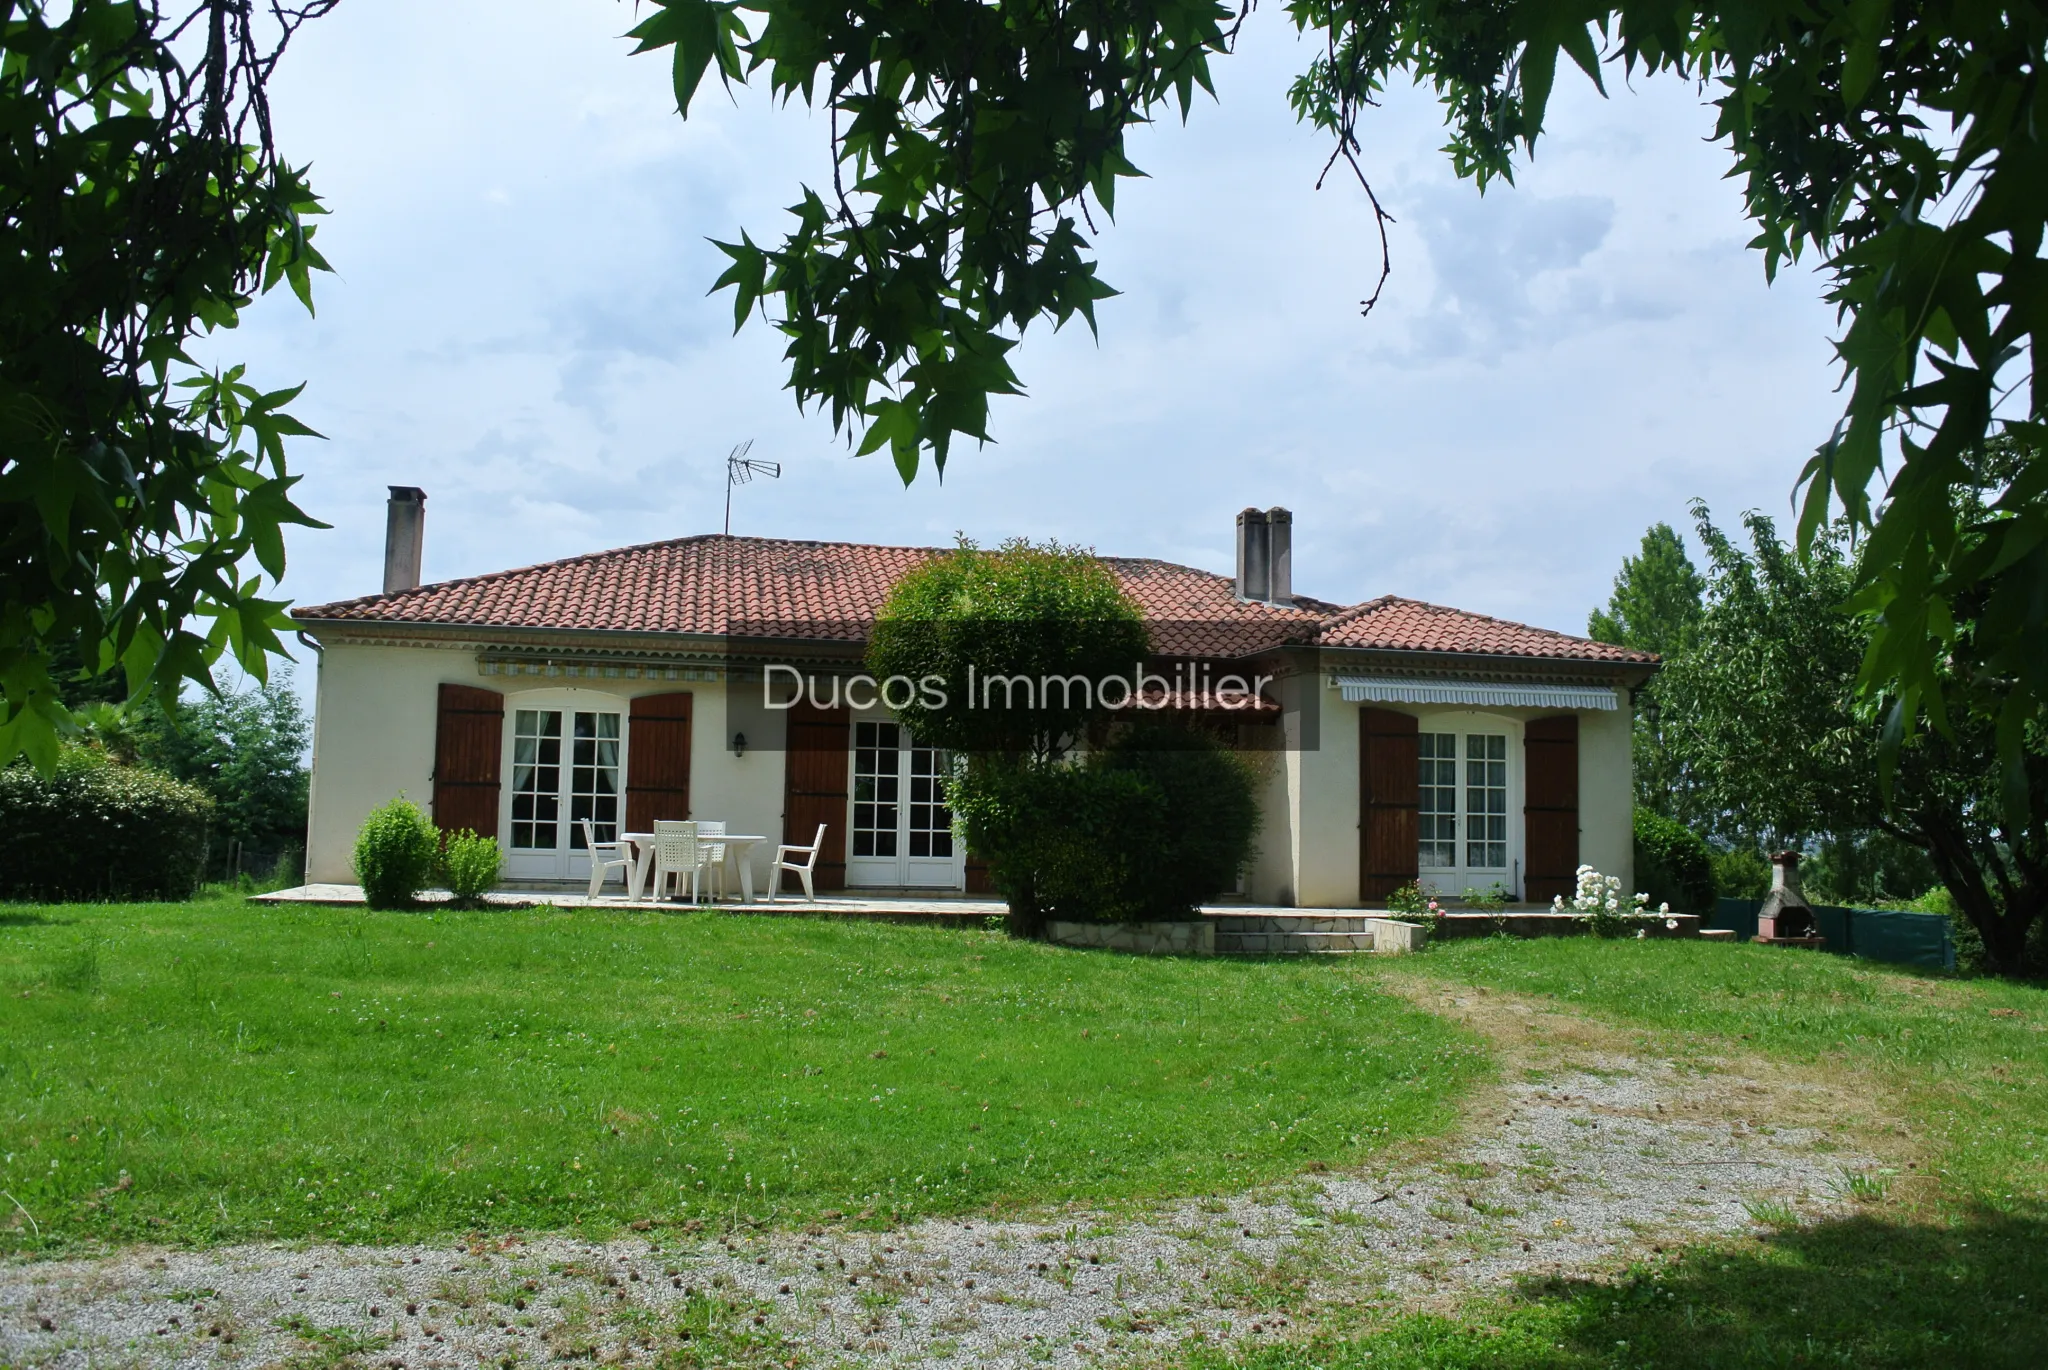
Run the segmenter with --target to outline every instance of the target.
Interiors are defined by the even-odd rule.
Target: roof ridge
[[[894,544],[882,544],[813,539],[779,538],[718,533],[699,533],[582,553],[521,566],[424,583],[407,590],[366,594],[307,608],[322,608],[356,605],[378,600],[395,600],[406,596],[466,585],[481,584],[637,552],[695,544],[719,542],[808,547],[841,547],[888,551],[941,552],[948,549]]]
[[[1363,601],[1343,609],[1338,613],[1327,619],[1324,625],[1326,631],[1352,621],[1373,609],[1392,603],[1406,602],[1411,603],[1424,603],[1420,601],[1404,600],[1403,597],[1391,594],[1384,594],[1368,600]]]
[[[581,553],[530,564],[425,583],[400,591],[370,593],[310,606],[294,606],[295,613],[313,609],[360,606],[375,601],[396,601],[408,596],[472,585],[480,585],[630,554],[689,545],[718,543],[807,548],[830,548],[943,555],[957,548],[940,546],[827,539],[809,539],[714,533],[698,533]],[[1098,560],[1111,565],[1163,567],[1220,581],[1232,580],[1227,575],[1157,557],[1106,556],[1090,551]]]
[[[1349,621],[1369,609],[1391,603],[1403,604],[1438,613],[1452,614],[1464,618],[1562,638],[1570,641],[1591,643],[1603,646],[1617,647],[1621,650],[1638,650],[1615,644],[1601,643],[1596,639],[1519,621],[1413,598],[1389,594],[1357,606],[1332,621],[1333,626],[1340,621]]]

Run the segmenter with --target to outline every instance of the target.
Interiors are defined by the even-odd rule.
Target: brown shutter
[[[472,831],[483,836],[496,837],[499,831],[501,741],[505,698],[496,691],[444,683],[439,688],[432,808],[435,823],[443,832]]]
[[[1388,710],[1368,708],[1361,710],[1360,796],[1361,902],[1377,901],[1418,878],[1419,842],[1419,723],[1415,716]]]
[[[1575,714],[1532,719],[1525,727],[1525,810],[1526,860],[1524,899],[1545,903],[1560,895],[1570,898],[1575,891],[1579,852],[1579,717]]]
[[[995,889],[987,862],[970,850],[966,856],[964,871],[964,891],[971,894],[993,893]]]
[[[813,881],[816,889],[844,889],[846,885],[846,827],[849,815],[850,713],[846,708],[820,709],[801,699],[788,710],[785,761],[785,801],[782,842],[808,846],[821,823],[826,825],[825,849],[818,854]]]
[[[692,696],[688,691],[639,696],[631,700],[626,773],[626,831],[650,833],[656,820],[684,820],[690,816],[690,784]]]

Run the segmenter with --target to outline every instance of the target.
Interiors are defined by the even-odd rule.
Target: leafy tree
[[[1858,622],[1841,607],[1855,576],[1837,539],[1820,544],[1814,557],[1803,560],[1777,537],[1774,521],[1753,511],[1742,518],[1753,550],[1747,553],[1716,527],[1703,503],[1692,508],[1710,563],[1710,593],[1689,650],[1665,665],[1660,684],[1669,746],[1690,783],[1696,817],[1720,837],[1765,848],[1802,847],[1812,838],[1854,826],[1875,795],[1876,729],[1855,710],[1854,684],[1865,641]],[[1843,781],[1859,766],[1867,772],[1845,791]]]
[[[1900,743],[1890,789],[1880,783],[1878,757],[1885,740],[1874,709],[1858,698],[1857,685],[1867,639],[1860,621],[1841,606],[1858,570],[1845,555],[1846,530],[1839,527],[1803,560],[1778,539],[1772,520],[1751,512],[1744,519],[1752,547],[1746,553],[1714,526],[1704,505],[1693,506],[1710,562],[1708,602],[1690,650],[1665,669],[1662,684],[1672,745],[1718,835],[1742,846],[1835,847],[1834,865],[1855,858],[1845,851],[1879,833],[1923,851],[1960,910],[1983,937],[1988,963],[2001,973],[2020,973],[2026,965],[2028,931],[2048,906],[2048,761],[2038,736],[2027,739],[2025,820],[2015,823],[2001,798],[2002,770],[1993,708],[1955,714],[1949,734],[1926,732]]]
[[[226,863],[231,842],[248,851],[277,854],[305,842],[309,778],[304,762],[311,726],[287,678],[242,692],[220,695],[204,694],[169,711],[152,707],[134,732],[138,759],[202,790],[214,801],[215,863]]]
[[[1911,902],[1940,883],[1940,877],[1925,851],[1884,831],[1870,830],[1828,835],[1801,869],[1802,882],[1807,895],[1819,902],[1868,907],[1886,907]]]
[[[963,539],[955,550],[904,575],[891,590],[871,637],[866,664],[876,679],[937,686],[935,690],[895,688],[891,707],[921,742],[953,750],[957,759],[949,795],[971,850],[985,857],[1010,906],[1011,933],[1037,937],[1048,914],[1039,885],[1070,863],[1084,859],[1070,840],[1082,837],[1074,815],[1114,804],[1087,771],[1071,764],[1072,754],[1109,716],[1093,682],[1128,673],[1150,652],[1143,620],[1106,565],[1082,549],[1014,540],[990,553]],[[1057,701],[1040,685],[1053,676],[1088,680],[1086,693],[1062,685]],[[1026,693],[1012,685],[991,688],[991,678],[1026,680]]]
[[[1703,610],[1704,583],[1676,531],[1662,521],[1645,532],[1638,556],[1625,558],[1606,609],[1595,609],[1589,617],[1588,634],[1595,640],[1658,653],[1668,659],[1686,650]],[[1668,817],[1681,812],[1683,778],[1665,741],[1663,715],[1654,677],[1634,691],[1634,780],[1638,804]]]
[[[1702,614],[1705,584],[1672,526],[1659,521],[1644,534],[1639,555],[1625,558],[1605,609],[1595,609],[1589,617],[1588,633],[1594,640],[1671,656],[1684,650]]]
[[[1964,598],[1979,597],[1977,658],[2014,684],[1999,700],[1997,730],[2016,822],[2026,793],[2021,737],[2048,716],[2048,468],[2037,458],[1997,503],[2002,519],[1966,538],[1954,496],[1998,422],[2039,437],[2048,421],[2042,231],[2048,208],[2048,10],[2038,3],[1662,0],[1624,5],[1553,0],[1289,0],[1284,9],[1314,55],[1290,92],[1296,115],[1323,132],[1369,196],[1381,242],[1369,313],[1390,270],[1383,212],[1362,169],[1368,113],[1387,84],[1402,77],[1431,86],[1445,107],[1452,167],[1483,190],[1535,149],[1563,57],[1604,92],[1610,76],[1668,75],[1710,92],[1767,277],[1810,250],[1823,260],[1840,314],[1846,414],[1803,471],[1802,543],[1823,542],[1833,507],[1875,536],[1859,564],[1877,634],[1859,684],[1865,698],[1890,695],[1901,743],[1923,711],[1945,729],[1959,677],[1947,669]],[[834,166],[830,187],[804,189],[781,244],[725,243],[737,325],[757,311],[782,332],[796,401],[823,408],[863,453],[887,447],[907,482],[927,451],[942,472],[955,434],[986,439],[989,396],[1020,391],[1007,354],[1033,321],[1096,323],[1094,304],[1114,293],[1087,253],[1097,210],[1113,215],[1118,181],[1140,174],[1124,148],[1130,127],[1190,107],[1251,10],[1207,0],[653,0],[636,51],[671,51],[677,107],[686,115],[708,69],[826,107]],[[1888,452],[1897,460],[1882,504],[1871,493]]]
[[[0,765],[23,752],[48,769],[86,680],[118,671],[122,695],[174,697],[184,679],[210,684],[210,665],[230,654],[260,681],[280,643],[283,602],[265,593],[285,572],[284,526],[321,526],[293,505],[283,440],[311,433],[284,410],[298,390],[260,391],[239,366],[208,373],[187,352],[195,336],[233,326],[254,295],[284,282],[310,308],[310,273],[326,269],[307,219],[321,211],[302,171],[284,164],[273,146],[265,87],[290,37],[337,0],[254,6],[243,0],[192,0],[167,8],[151,0],[8,0],[0,5]]]
[[[990,552],[963,538],[954,550],[903,576],[891,590],[871,638],[866,664],[878,680],[936,681],[937,691],[916,690],[895,713],[921,741],[968,755],[1009,758],[1034,765],[1050,765],[1070,753],[1107,714],[1094,690],[1038,688],[1047,677],[1083,676],[1090,682],[1128,674],[1151,650],[1141,612],[1126,596],[1109,567],[1082,548],[1013,540]],[[1030,681],[1029,691],[989,683],[1009,676]]]
[[[957,758],[948,794],[970,849],[984,858],[1010,905],[1012,932],[1036,937],[1048,918],[1128,921],[1186,916],[1199,901],[1231,885],[1249,849],[1258,819],[1252,776],[1238,757],[1209,736],[1148,715],[1135,725],[1117,722],[1122,686],[1106,702],[1103,681],[1130,681],[1151,652],[1142,616],[1104,563],[1078,548],[1013,541],[990,553],[963,540],[959,548],[907,574],[893,587],[869,643],[867,667],[879,680],[897,681],[890,707],[921,742],[948,748]]]

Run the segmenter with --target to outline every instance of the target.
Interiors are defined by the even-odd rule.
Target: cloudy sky
[[[1295,510],[1297,589],[1346,602],[1392,591],[1576,632],[1644,528],[1701,495],[1729,519],[1745,507],[1784,511],[1795,472],[1836,415],[1827,310],[1814,277],[1794,272],[1767,289],[1697,93],[1667,80],[1600,97],[1563,72],[1548,139],[1515,185],[1480,195],[1448,172],[1438,108],[1422,93],[1399,91],[1366,123],[1366,164],[1395,218],[1395,275],[1370,321],[1357,315],[1378,263],[1368,208],[1354,186],[1313,187],[1327,148],[1288,115],[1283,90],[1310,57],[1277,11],[1256,14],[1217,74],[1221,102],[1137,136],[1133,157],[1152,179],[1126,183],[1098,242],[1105,277],[1124,293],[1100,308],[1101,334],[1032,332],[1015,356],[1031,394],[997,406],[992,447],[958,449],[943,484],[927,475],[906,491],[883,456],[854,460],[823,418],[794,410],[774,334],[757,325],[732,334],[730,295],[706,296],[723,263],[707,238],[779,238],[783,208],[826,169],[823,125],[754,91],[706,92],[688,123],[675,116],[665,60],[628,57],[632,6],[619,0],[353,0],[300,36],[274,92],[281,141],[331,206],[318,238],[337,275],[317,281],[317,319],[279,293],[215,346],[267,386],[309,382],[297,412],[328,438],[295,447],[305,506],[335,527],[294,538],[286,592],[316,603],[379,588],[385,486],[414,483],[429,491],[426,576],[436,580],[720,528],[724,453],[745,438],[785,476],[738,492],[735,532],[907,544],[1026,534],[1228,571],[1235,510],[1281,503]]]

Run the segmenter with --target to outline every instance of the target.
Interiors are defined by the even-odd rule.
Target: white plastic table
[[[764,835],[729,834],[707,835],[699,840],[708,843],[721,843],[725,846],[727,863],[737,863],[742,897],[741,902],[755,902],[751,864],[748,858],[752,847],[768,840]],[[629,879],[628,899],[638,902],[650,871],[656,850],[654,833],[623,833],[620,838],[634,849],[634,858]]]

